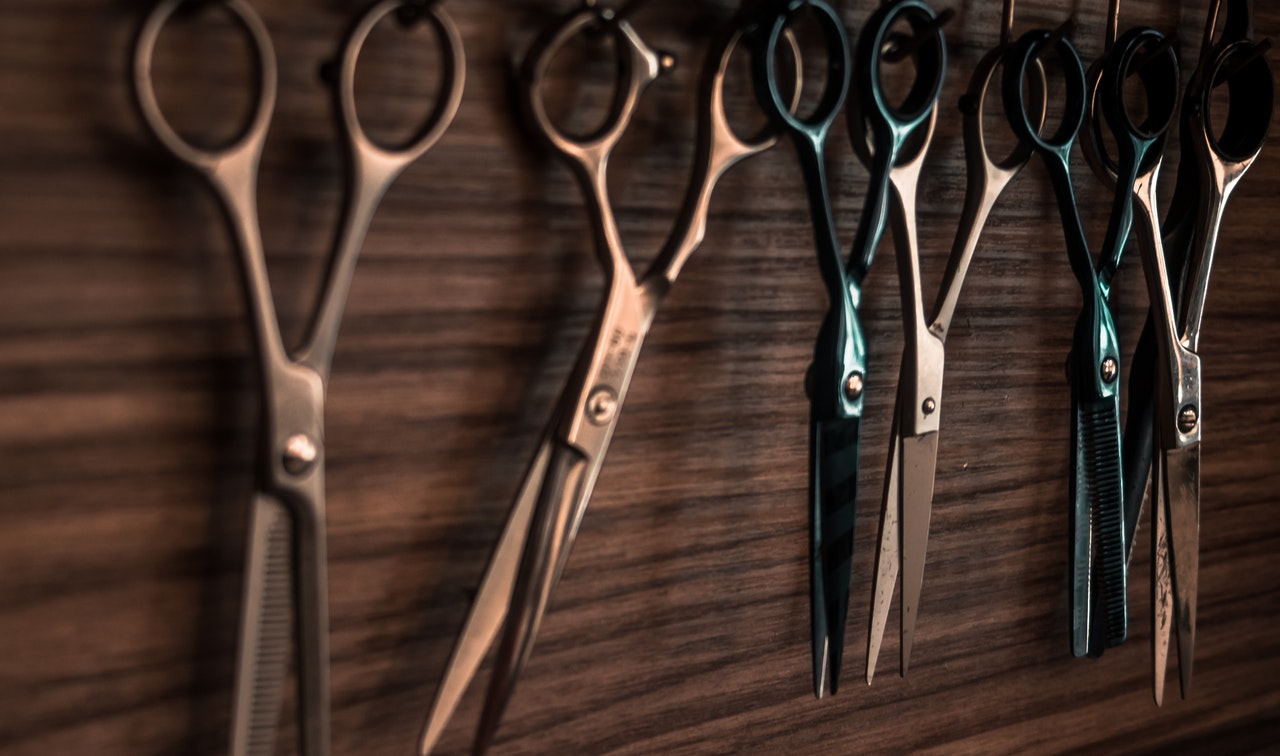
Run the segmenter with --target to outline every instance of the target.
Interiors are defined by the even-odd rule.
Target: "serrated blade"
[[[815,694],[821,698],[824,678],[833,695],[838,689],[849,598],[855,521],[859,441],[859,419],[854,418],[827,422],[814,421],[811,479],[811,602],[813,613]]]
[[[1094,532],[1093,576],[1091,583],[1095,603],[1094,622],[1103,624],[1090,632],[1091,651],[1104,641],[1109,646],[1119,645],[1127,639],[1127,545],[1124,532],[1125,504],[1123,494],[1121,448],[1118,400],[1107,399],[1088,403],[1085,409],[1081,440],[1089,458],[1088,487]]]

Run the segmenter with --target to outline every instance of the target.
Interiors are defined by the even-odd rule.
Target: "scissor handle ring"
[[[927,119],[936,106],[944,82],[947,62],[945,34],[941,25],[934,25],[938,15],[922,0],[903,0],[895,4],[880,6],[864,27],[857,46],[857,53],[861,59],[856,69],[860,97],[869,97],[874,113],[900,131],[911,131]],[[934,24],[931,43],[921,44],[916,52],[916,75],[910,90],[901,105],[894,105],[887,96],[882,85],[883,51],[893,26],[904,19],[916,33],[924,33]]]
[[[1090,100],[1089,137],[1086,141],[1086,153],[1097,174],[1109,182],[1114,182],[1126,157],[1135,157],[1140,145],[1153,145],[1163,140],[1177,117],[1181,74],[1177,52],[1170,46],[1154,59],[1143,62],[1139,71],[1132,68],[1143,52],[1163,43],[1167,39],[1163,33],[1148,27],[1135,27],[1120,36],[1089,75],[1097,78]],[[1146,115],[1142,123],[1134,123],[1125,104],[1125,82],[1134,73],[1141,79],[1146,103]],[[1116,137],[1121,154],[1118,160],[1107,154],[1102,132],[1103,118]],[[1146,162],[1161,160],[1162,149],[1147,150]],[[1149,169],[1150,164],[1136,167],[1140,172]]]
[[[774,121],[797,133],[826,133],[842,108],[851,82],[851,52],[845,28],[837,11],[823,0],[789,0],[784,13],[775,14],[761,38],[763,45],[761,54],[753,55],[754,77],[762,104],[770,110]],[[776,59],[778,47],[794,14],[806,5],[816,13],[824,35],[828,53],[828,77],[822,96],[814,111],[806,117],[798,116],[795,105],[789,106],[779,87]],[[793,93],[792,100],[797,101],[799,90]],[[797,43],[787,35],[794,50]]]
[[[639,97],[644,88],[657,79],[664,68],[673,64],[670,59],[660,55],[646,44],[625,19],[618,19],[611,10],[590,4],[571,14],[557,27],[551,30],[537,41],[526,59],[523,75],[527,83],[525,104],[529,114],[552,147],[586,165],[593,167],[602,165],[623,135],[636,109]],[[618,83],[609,115],[596,132],[581,138],[570,136],[558,127],[547,112],[543,88],[551,62],[557,52],[575,35],[594,26],[602,26],[617,39],[619,56]]]
[[[1236,41],[1223,46],[1213,55],[1211,63],[1206,67],[1194,107],[1200,108],[1204,140],[1217,158],[1233,163],[1243,163],[1255,159],[1266,141],[1274,109],[1274,77],[1266,58],[1257,54],[1257,45],[1251,41]],[[1229,87],[1230,97],[1226,123],[1219,137],[1212,127],[1212,94],[1217,76],[1235,60],[1241,58],[1245,60],[1225,83]]]
[[[767,122],[755,133],[747,137],[740,136],[730,125],[724,102],[725,83],[733,54],[750,32],[739,26],[722,37],[720,45],[713,48],[709,55],[718,56],[716,68],[708,84],[709,90],[710,115],[713,121],[713,132],[717,139],[734,144],[734,156],[753,155],[768,149],[777,142],[778,136],[772,122]],[[795,78],[792,97],[787,112],[794,113],[799,104],[803,85],[803,66],[798,40],[788,30],[784,35],[795,64]]]
[[[443,52],[442,90],[432,111],[417,133],[405,144],[393,146],[382,144],[370,137],[360,124],[354,93],[356,68],[359,56],[369,34],[380,21],[406,5],[408,0],[380,0],[369,7],[352,27],[343,45],[337,84],[337,95],[341,120],[349,137],[359,149],[373,151],[386,158],[405,163],[414,161],[432,147],[450,126],[458,110],[462,97],[465,79],[465,55],[461,36],[454,22],[439,3],[431,4],[422,12],[435,31]]]
[[[1002,68],[1011,47],[1006,45],[989,51],[979,62],[973,74],[968,92],[961,99],[960,109],[966,117],[976,119],[978,126],[974,132],[981,160],[997,170],[1005,173],[1018,170],[1028,163],[1033,153],[1031,146],[1021,139],[1017,140],[1009,154],[1000,160],[993,158],[987,148],[986,135],[983,128],[986,98],[996,73]],[[1038,90],[1033,87],[1033,93],[1039,94],[1040,108],[1037,130],[1042,126],[1047,109],[1047,91],[1043,66],[1036,60],[1036,70],[1039,75]]]
[[[155,94],[152,70],[155,47],[162,28],[186,0],[161,0],[147,16],[139,32],[134,48],[132,81],[136,104],[149,128],[163,146],[181,160],[208,172],[222,160],[245,151],[260,152],[265,142],[277,93],[277,73],[274,49],[267,29],[261,18],[245,0],[226,0],[222,3],[249,34],[254,46],[259,72],[258,98],[253,117],[238,135],[223,147],[207,148],[196,146],[178,134],[164,115]]]
[[[1076,138],[1084,118],[1086,93],[1085,71],[1079,55],[1073,44],[1064,36],[1057,40],[1054,47],[1062,62],[1066,90],[1063,117],[1054,135],[1048,138],[1041,135],[1040,128],[1033,124],[1023,96],[1023,90],[1029,68],[1039,64],[1039,57],[1045,45],[1053,36],[1049,31],[1041,29],[1028,32],[1022,36],[1010,51],[1005,63],[1002,88],[1006,114],[1019,138],[1041,151],[1064,155]]]

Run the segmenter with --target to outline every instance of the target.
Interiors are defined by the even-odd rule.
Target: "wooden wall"
[[[867,282],[863,315],[872,344],[845,689],[822,702],[812,699],[808,642],[805,370],[824,303],[794,150],[787,144],[731,172],[714,199],[709,235],[658,316],[578,542],[499,736],[495,753],[1035,752],[1069,750],[1267,751],[1280,739],[1280,513],[1276,512],[1280,274],[1275,245],[1280,148],[1267,150],[1235,195],[1225,221],[1206,322],[1200,609],[1195,685],[1190,701],[1177,700],[1175,666],[1163,709],[1151,695],[1147,529],[1140,533],[1131,588],[1131,641],[1094,662],[1068,655],[1065,571],[1069,400],[1062,369],[1079,303],[1043,166],[1031,165],[989,222],[950,340],[938,481],[923,599],[910,677],[896,677],[896,618],[873,687],[861,684],[871,568],[901,331],[895,266],[887,243]],[[147,139],[127,92],[128,45],[148,4],[121,0],[7,0],[0,8],[0,752],[7,754],[211,754],[225,751],[246,515],[256,437],[258,392],[230,242],[209,193]],[[566,169],[523,133],[513,113],[511,65],[568,0],[454,0],[469,59],[465,99],[451,131],[388,194],[369,234],[336,356],[327,414],[334,753],[409,754],[495,536],[602,290],[581,199]],[[296,343],[317,286],[340,195],[341,159],[316,64],[331,52],[358,3],[254,0],[276,39],[282,89],[262,170],[261,207],[272,280],[287,342]],[[678,54],[682,67],[651,89],[613,166],[612,187],[623,234],[636,259],[650,259],[672,223],[692,159],[694,91],[708,30],[728,20],[733,2],[655,0],[633,18],[645,38]],[[979,56],[997,41],[998,0],[942,0],[955,10],[943,111],[920,197],[926,291],[935,291],[955,230],[965,181],[957,101]],[[184,25],[164,47],[159,85],[176,121],[211,136],[247,103],[228,93],[253,71],[213,27]],[[383,134],[401,133],[426,110],[434,59],[390,27],[377,33],[361,73],[361,105]],[[1197,57],[1206,1],[1129,0],[1122,21],[1177,30],[1190,63]],[[838,127],[830,161],[843,244],[851,243],[867,180]],[[1117,278],[1117,319],[1128,355],[1148,304],[1136,253]],[[1100,244],[1109,197],[1078,156],[1074,172],[1091,238]],[[466,753],[485,687],[466,697],[439,751]],[[1079,47],[1089,60],[1101,53],[1102,0],[1077,6]],[[1067,4],[1023,1],[1017,30],[1059,23]],[[1280,5],[1258,2],[1258,36],[1280,34]],[[590,68],[576,93],[589,100],[605,91],[607,68]],[[860,29],[871,2],[843,3],[850,27]]]

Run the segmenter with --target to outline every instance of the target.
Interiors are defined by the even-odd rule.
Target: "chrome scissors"
[[[904,676],[908,667],[912,633],[921,590],[936,464],[937,437],[942,404],[944,346],[964,281],[986,220],[1003,191],[1031,159],[1031,148],[1021,141],[1001,162],[993,159],[987,149],[983,118],[988,92],[1012,42],[1014,0],[1004,0],[999,44],[981,59],[959,104],[963,115],[967,179],[965,200],[957,233],[931,320],[926,329],[918,266],[918,255],[909,255],[916,265],[899,274],[903,289],[904,321],[907,331],[886,474],[868,641],[866,679],[869,684],[873,679],[900,567],[904,575],[901,624],[900,669]],[[900,203],[909,210],[914,207],[915,181],[923,151],[904,164],[895,163],[889,175]],[[1032,81],[1040,93],[1041,120],[1045,109],[1043,81]],[[914,220],[906,225],[913,233],[903,236],[914,241]],[[905,245],[899,244],[901,265]]]
[[[1252,0],[1216,0],[1210,7],[1199,61],[1185,92],[1181,112],[1183,153],[1169,223],[1162,231],[1158,222],[1156,189],[1158,166],[1139,177],[1133,188],[1133,202],[1145,222],[1140,225],[1147,283],[1152,306],[1148,327],[1134,354],[1134,374],[1148,381],[1134,387],[1134,398],[1148,398],[1131,404],[1126,448],[1133,451],[1126,459],[1127,477],[1134,484],[1133,528],[1150,471],[1152,508],[1153,671],[1154,699],[1161,705],[1171,636],[1176,623],[1181,694],[1185,698],[1190,690],[1194,654],[1199,555],[1200,446],[1203,428],[1199,340],[1210,275],[1222,220],[1231,193],[1259,155],[1270,127],[1274,101],[1274,80],[1264,54],[1269,44],[1253,42]],[[1230,104],[1222,132],[1216,134],[1211,121],[1213,90],[1224,83],[1230,88]]]
[[[483,753],[491,743],[575,539],[620,414],[644,339],[660,305],[688,259],[704,239],[709,205],[717,181],[734,164],[768,149],[777,141],[766,132],[744,141],[731,130],[724,108],[724,85],[732,55],[745,33],[740,18],[712,45],[703,74],[699,102],[699,128],[694,173],[678,219],[664,247],[645,274],[638,278],[623,246],[607,191],[607,167],[610,155],[628,127],[643,91],[675,63],[674,58],[646,45],[624,13],[589,2],[564,17],[536,41],[523,66],[523,97],[528,117],[550,147],[564,159],[580,183],[592,222],[598,255],[607,279],[607,290],[583,350],[535,454],[481,582],[480,588],[453,652],[419,740],[419,753],[426,754],[434,747],[486,653],[501,634],[474,750]],[[605,125],[592,136],[578,139],[561,132],[545,110],[543,89],[553,57],[576,35],[600,30],[613,34],[620,57],[618,95]]]
[[[837,692],[851,580],[859,432],[865,372],[865,341],[858,313],[861,285],[869,260],[850,270],[843,259],[826,176],[825,146],[832,125],[843,108],[852,78],[851,52],[847,34],[838,12],[824,0],[783,0],[760,6],[759,30],[752,56],[753,81],[758,101],[780,133],[788,135],[794,143],[805,182],[820,271],[831,303],[818,335],[806,385],[810,401],[810,567],[812,655],[815,696],[822,698],[829,671],[831,692]],[[803,118],[787,105],[777,63],[779,45],[788,27],[807,9],[819,23],[827,53],[828,79],[815,110]]]
[[[463,91],[465,64],[460,36],[448,14],[438,5],[415,10],[434,26],[444,48],[443,87],[432,116],[409,144],[391,148],[373,142],[359,124],[353,92],[356,62],[368,35],[379,20],[411,3],[386,0],[371,5],[351,28],[341,49],[334,90],[334,106],[347,148],[348,171],[344,209],[325,280],[302,347],[290,353],[284,347],[267,274],[256,204],[257,172],[277,94],[277,71],[273,46],[262,19],[245,0],[225,0],[221,4],[249,34],[256,52],[260,77],[255,115],[232,144],[212,150],[189,143],[165,119],[156,97],[151,74],[154,51],[161,30],[183,4],[183,0],[161,0],[145,19],[133,52],[133,91],[144,122],[163,147],[205,179],[218,199],[234,238],[257,357],[263,409],[259,477],[252,500],[234,688],[230,752],[238,755],[271,754],[275,749],[291,636],[296,656],[300,753],[316,756],[330,752],[329,674],[323,420],[325,395],[336,339],[354,269],[366,232],[380,199],[399,174],[438,141],[455,116]]]

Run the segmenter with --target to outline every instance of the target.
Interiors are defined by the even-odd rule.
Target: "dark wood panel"
[[[1202,571],[1195,689],[1189,701],[1150,702],[1147,568],[1134,570],[1131,642],[1095,662],[1070,659],[1066,635],[1065,539],[1068,396],[1061,372],[1078,306],[1044,169],[1028,168],[991,219],[949,339],[947,397],[924,597],[910,677],[895,677],[896,619],[873,687],[861,684],[872,556],[901,332],[895,269],[886,248],[868,279],[864,315],[872,347],[845,690],[815,702],[809,681],[804,370],[824,305],[794,152],[786,145],[731,172],[713,202],[709,236],[659,314],[581,535],[494,749],[501,753],[1157,750],[1264,752],[1280,739],[1280,520],[1275,514],[1280,329],[1273,236],[1280,153],[1266,151],[1231,201],[1206,321]],[[230,245],[208,193],[151,145],[128,101],[127,47],[147,3],[11,0],[0,9],[0,745],[5,754],[219,753],[224,751],[257,396]],[[367,241],[336,357],[327,416],[335,753],[398,754],[409,752],[501,521],[601,291],[580,198],[566,170],[526,136],[512,115],[512,67],[535,32],[569,2],[475,0],[451,5],[468,44],[466,100],[450,133],[387,195]],[[262,173],[262,213],[274,290],[288,340],[296,340],[315,289],[340,193],[341,165],[324,91],[314,74],[358,4],[255,0],[277,40],[282,91]],[[652,257],[673,219],[692,158],[694,84],[708,30],[728,19],[732,2],[651,2],[634,20],[647,39],[677,52],[682,67],[650,90],[612,169],[622,234],[638,259]],[[964,184],[957,99],[979,55],[997,40],[998,1],[956,1],[945,103],[920,200],[926,289],[937,286],[954,231]],[[386,32],[366,62],[361,101],[380,129],[402,130],[421,109],[430,57]],[[176,114],[197,120],[234,101],[197,95],[243,79],[244,64],[195,32],[168,61]],[[840,132],[830,161],[843,240],[851,241],[867,178]],[[1206,3],[1129,0],[1122,13],[1198,42]],[[1135,340],[1148,305],[1136,254],[1117,279],[1117,319],[1127,345]],[[1108,195],[1078,159],[1074,172],[1092,239],[1101,241]],[[465,698],[440,752],[465,753],[484,692],[480,685]],[[1082,53],[1101,52],[1102,2],[1077,9]],[[1022,3],[1018,28],[1059,23],[1066,4]],[[1280,7],[1258,3],[1260,37],[1280,31]],[[846,3],[846,20],[859,29],[871,3]],[[579,95],[598,98],[607,81],[591,79]],[[1150,562],[1143,531],[1135,564]]]

